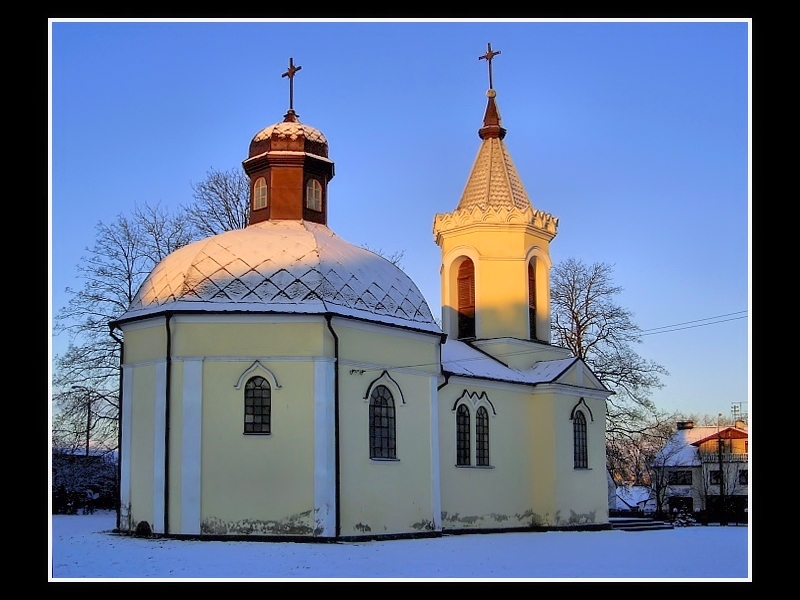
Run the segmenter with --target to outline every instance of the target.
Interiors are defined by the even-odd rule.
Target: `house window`
[[[263,177],[259,177],[256,181],[253,188],[253,209],[262,209],[267,207],[268,193],[266,179]]]
[[[747,469],[743,469],[738,471],[738,483],[741,485],[748,485],[748,471]]]
[[[676,470],[668,472],[668,485],[692,485],[692,470]]]
[[[271,389],[269,384],[264,378],[256,376],[248,380],[245,386],[244,398],[245,402],[244,421],[244,433],[249,434],[271,434]]]
[[[536,331],[536,305],[535,294],[536,290],[535,271],[535,258],[528,263],[528,302],[529,324],[529,336],[531,340],[537,340]]]
[[[456,431],[457,453],[457,466],[468,466],[471,464],[470,459],[470,416],[468,408],[464,404],[460,404],[456,412]]]
[[[369,416],[370,458],[385,459],[396,459],[396,434],[395,407],[392,395],[387,387],[380,385],[375,387],[370,395]]]
[[[476,412],[476,466],[489,466],[489,417],[487,409],[481,405]]]
[[[709,473],[709,484],[714,485],[719,485],[721,481],[721,470],[710,470]]]
[[[474,265],[471,259],[465,258],[459,267],[457,278],[458,304],[458,339],[475,338],[475,288]]]
[[[322,211],[322,187],[320,183],[317,179],[309,179],[306,184],[306,207],[309,209],[320,212]]]
[[[588,468],[587,428],[585,416],[582,411],[576,411],[573,420],[574,448],[574,468]]]

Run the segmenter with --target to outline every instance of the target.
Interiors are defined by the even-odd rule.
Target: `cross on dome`
[[[492,72],[492,59],[497,55],[501,54],[501,51],[493,51],[490,43],[487,44],[487,53],[478,57],[479,60],[483,59],[487,60],[488,65],[489,79],[489,89],[493,89]]]
[[[294,65],[292,56],[289,60],[289,66],[286,72],[282,73],[282,77],[288,77],[289,81],[289,110],[287,116],[290,114],[294,116],[293,101],[293,81],[295,74],[303,67]]]

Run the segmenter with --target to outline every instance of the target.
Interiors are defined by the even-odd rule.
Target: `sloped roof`
[[[442,367],[444,372],[453,375],[533,385],[543,383],[552,383],[579,359],[574,357],[536,363],[531,369],[523,371],[509,367],[487,354],[459,340],[448,339],[442,347]]]
[[[397,266],[370,251],[350,244],[337,236],[327,226],[305,221],[263,221],[242,229],[230,231],[187,245],[169,255],[157,265],[143,283],[120,322],[169,310],[229,312],[331,313],[427,331],[441,333],[422,294],[412,280]]]
[[[508,151],[502,139],[495,137],[489,137],[482,142],[457,208],[469,210],[476,206],[483,209],[490,208],[516,208],[520,210],[532,209],[532,206]]]
[[[740,430],[734,427],[727,427],[717,432],[716,432],[701,439],[699,439],[691,443],[694,446],[698,447],[708,441],[718,439],[748,439],[748,434],[746,431]]]

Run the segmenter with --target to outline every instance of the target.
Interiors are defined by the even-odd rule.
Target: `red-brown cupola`
[[[327,225],[328,182],[334,177],[334,164],[328,157],[328,143],[323,133],[313,127],[301,123],[293,108],[293,76],[301,67],[295,67],[291,58],[289,68],[284,75],[290,79],[290,107],[282,121],[266,128],[255,135],[250,144],[248,157],[242,164],[250,180],[250,224],[271,220],[306,220]]]

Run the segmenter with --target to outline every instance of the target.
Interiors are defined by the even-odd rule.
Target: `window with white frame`
[[[317,179],[309,179],[306,184],[306,207],[309,209],[320,212],[322,211],[322,187],[320,183]]]
[[[254,184],[253,189],[253,207],[255,210],[266,208],[268,203],[268,192],[266,180],[264,177],[259,177]]]

